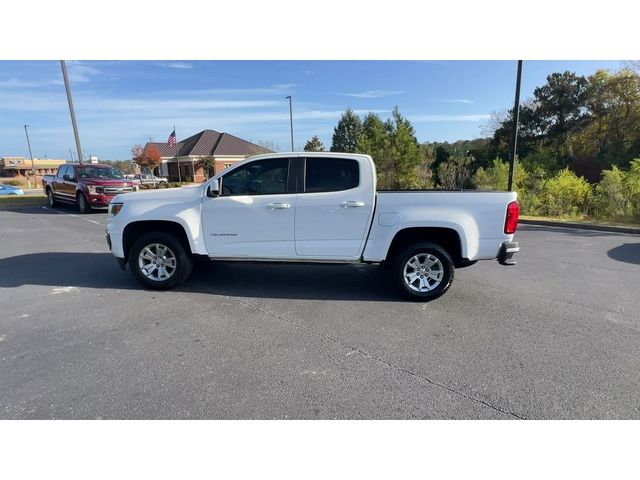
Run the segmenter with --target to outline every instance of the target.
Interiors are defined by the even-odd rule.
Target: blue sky
[[[206,128],[227,132],[252,141],[270,142],[282,150],[290,149],[288,95],[293,95],[295,147],[300,150],[312,135],[318,134],[328,149],[333,129],[343,110],[349,107],[361,113],[373,110],[386,119],[395,105],[413,122],[419,141],[452,141],[479,137],[491,113],[512,107],[515,82],[515,62],[507,61],[76,61],[67,63],[84,153],[107,159],[129,159],[131,147],[149,140],[165,141],[175,124],[179,140]],[[69,148],[75,148],[60,66],[58,61],[0,61],[0,156],[28,156],[23,124],[29,124],[34,157],[69,158]],[[522,99],[530,97],[535,87],[544,83],[546,76],[552,72],[570,70],[587,76],[599,69],[619,69],[623,63],[618,61],[524,61]]]

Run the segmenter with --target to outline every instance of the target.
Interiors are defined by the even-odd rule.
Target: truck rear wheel
[[[191,275],[193,268],[193,261],[190,255],[176,237],[168,233],[162,232],[150,232],[137,239],[130,249],[128,260],[129,266],[135,278],[145,287],[156,290],[165,290],[173,288],[183,282]]]
[[[397,285],[404,296],[414,301],[428,301],[439,297],[447,291],[453,282],[455,269],[452,259],[445,249],[435,243],[423,242],[411,245],[397,254],[393,262],[392,274]]]

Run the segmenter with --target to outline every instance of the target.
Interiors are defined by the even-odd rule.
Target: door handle
[[[364,207],[365,203],[361,201],[345,201],[340,204],[341,207],[345,208],[349,208]]]
[[[267,204],[267,208],[272,209],[288,209],[290,208],[290,204],[286,203],[282,203],[276,202],[277,203],[273,203]]]

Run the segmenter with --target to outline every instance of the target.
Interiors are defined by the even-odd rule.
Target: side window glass
[[[58,178],[62,178],[63,176],[67,174],[68,166],[62,166],[58,171]]]
[[[222,177],[222,195],[226,196],[233,195],[253,195],[282,194],[287,193],[287,183],[289,171],[289,158],[276,158],[255,161],[231,171]]]
[[[359,165],[356,160],[339,158],[328,158],[312,157],[306,159],[305,180],[305,193],[318,192],[324,192],[348,190],[359,186]]]

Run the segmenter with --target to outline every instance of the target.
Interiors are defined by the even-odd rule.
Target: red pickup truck
[[[44,175],[42,182],[43,188],[46,195],[49,207],[55,207],[59,202],[76,204],[82,214],[88,213],[93,209],[106,209],[114,196],[120,194],[134,191],[138,189],[137,184],[130,180],[124,178],[121,172],[109,165],[103,164],[64,164],[59,167],[55,175]]]

